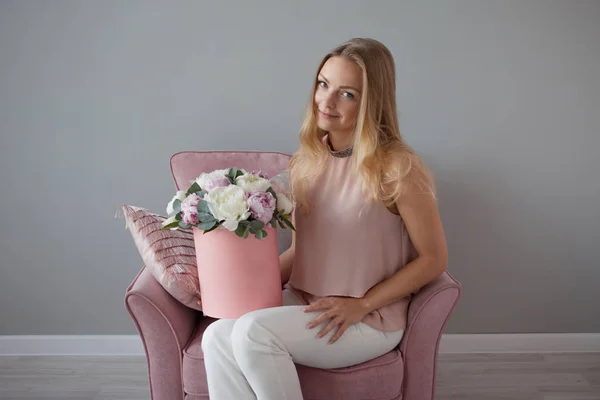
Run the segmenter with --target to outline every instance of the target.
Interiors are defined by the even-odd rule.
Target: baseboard
[[[144,348],[141,339],[136,335],[13,335],[9,336],[0,336],[0,356],[15,355],[144,355]]]
[[[499,353],[566,353],[589,352],[600,352],[600,333],[549,333],[547,334],[449,334],[443,335],[440,345],[439,352],[443,354]]]
[[[445,334],[441,341],[439,350],[441,354],[500,353],[559,353],[582,352],[600,352],[600,333],[586,333],[582,334]],[[12,336],[0,336],[0,356],[45,355],[87,355],[98,356],[121,355],[144,355],[143,344],[137,335],[16,335]]]

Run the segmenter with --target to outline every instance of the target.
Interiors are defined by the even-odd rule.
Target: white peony
[[[185,200],[186,196],[186,191],[177,191],[176,195],[173,198],[169,203],[168,203],[166,211],[168,216],[174,212],[173,205],[176,199],[181,201]]]
[[[277,210],[282,214],[286,215],[291,213],[293,209],[293,205],[291,201],[285,194],[281,193],[277,193]]]
[[[177,221],[175,216],[173,216],[168,218],[162,223],[162,227],[164,227],[168,225]],[[172,228],[169,229],[171,230],[175,230],[178,228],[176,227]]]
[[[240,220],[245,220],[251,215],[247,203],[247,197],[245,191],[240,187],[233,185],[225,187],[217,187],[211,190],[204,198],[207,202],[210,210],[214,217],[220,221],[225,221],[220,225],[231,231],[235,231]]]
[[[208,181],[210,181],[218,177],[223,177],[227,175],[229,171],[229,169],[222,169],[220,170],[216,170],[212,172],[208,173],[203,173],[195,179],[189,182],[191,183],[196,182],[203,189]]]
[[[236,185],[242,188],[245,192],[249,194],[257,192],[265,192],[271,185],[270,180],[248,173],[243,174],[236,179]]]

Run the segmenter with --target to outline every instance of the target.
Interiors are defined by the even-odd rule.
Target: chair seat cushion
[[[397,400],[401,399],[403,373],[403,361],[399,349],[394,350],[382,356],[364,363],[345,368],[330,370],[324,370],[300,365],[296,365],[305,400]],[[214,319],[204,317],[200,320],[190,341],[183,351],[183,381],[186,394],[198,396],[208,396],[208,391],[201,343],[203,332]]]

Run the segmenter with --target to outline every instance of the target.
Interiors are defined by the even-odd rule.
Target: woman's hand
[[[342,335],[348,327],[361,321],[369,312],[362,299],[349,297],[324,297],[309,305],[304,308],[303,312],[323,311],[318,317],[307,325],[307,328],[311,329],[326,321],[330,320],[329,324],[316,335],[320,338],[324,336],[337,326],[338,328],[334,336],[330,339],[329,344],[335,343]]]

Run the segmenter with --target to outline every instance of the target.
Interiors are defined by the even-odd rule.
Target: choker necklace
[[[353,152],[353,145],[343,150],[336,151],[332,149],[331,145],[330,144],[328,139],[327,142],[327,146],[331,155],[334,157],[339,158],[345,158],[351,156]]]
[[[348,149],[337,151],[333,151],[330,147],[330,154],[335,157],[339,158],[343,158],[351,156],[353,152],[353,146],[351,146],[347,148]]]

